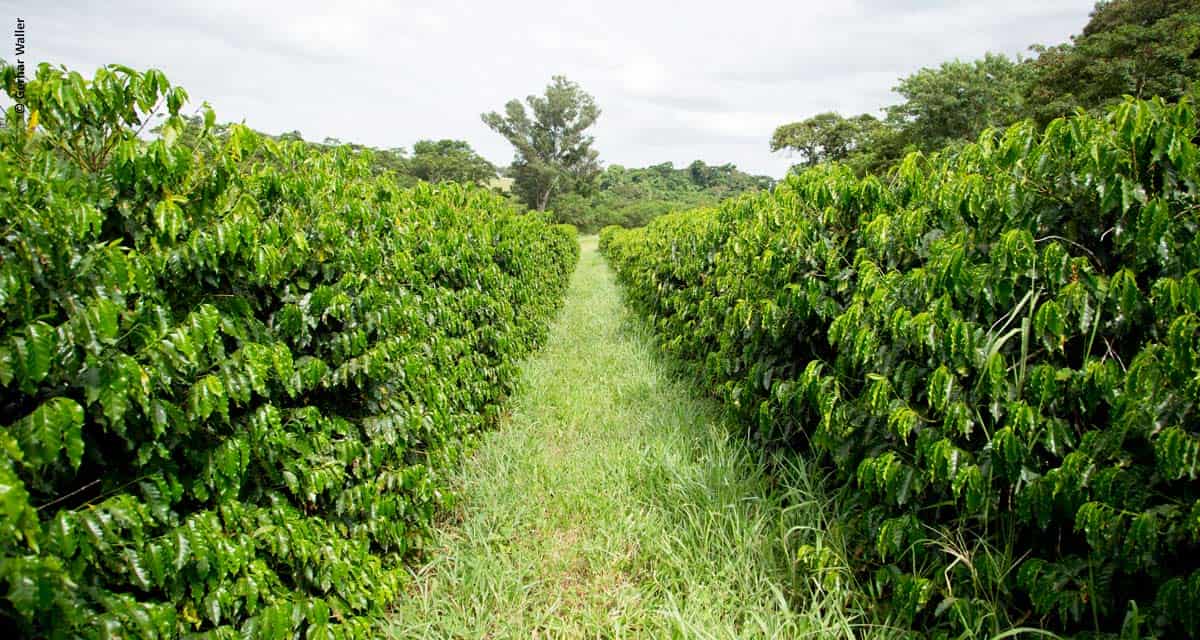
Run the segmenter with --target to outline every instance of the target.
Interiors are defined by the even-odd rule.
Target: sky
[[[418,139],[463,138],[488,159],[502,166],[512,161],[512,146],[481,122],[480,113],[502,110],[507,100],[541,92],[553,75],[565,75],[594,96],[603,113],[592,131],[602,163],[638,167],[670,161],[681,167],[696,159],[778,177],[794,160],[768,149],[773,128],[823,112],[872,113],[898,100],[891,87],[909,73],[953,59],[972,60],[990,52],[1027,55],[1030,44],[1058,44],[1081,30],[1094,3],[1089,0],[827,0],[654,2],[650,0],[460,2],[456,0],[386,2],[342,0],[336,2],[215,0],[194,3],[130,0],[47,2],[0,0],[0,20],[26,23],[26,66],[46,60],[89,75],[100,65],[112,63],[160,70],[189,92],[194,107],[204,100],[213,106],[220,121],[240,122],[272,134],[298,129],[306,140],[333,138],[382,148],[407,147]],[[12,45],[0,45],[0,57],[12,61]]]

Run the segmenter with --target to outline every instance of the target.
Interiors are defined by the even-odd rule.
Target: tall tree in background
[[[408,173],[422,180],[433,183],[446,182],[473,183],[483,184],[497,175],[496,167],[475,152],[466,141],[458,140],[445,139],[437,141],[423,140],[414,143],[412,156],[408,161]]]
[[[900,81],[893,90],[904,98],[903,102],[887,108],[887,119],[901,130],[904,143],[925,151],[938,149],[953,141],[975,139],[985,128],[1005,126],[1024,117],[1024,95],[1030,79],[1029,67],[1019,61],[1014,61],[1003,55],[988,53],[984,58],[970,62],[951,61],[934,68],[924,68]]]
[[[1035,77],[1027,91],[1032,115],[1042,123],[1081,107],[1093,109],[1121,100],[1125,94],[1143,98],[1160,96],[1168,100],[1178,100],[1200,77],[1200,4],[1195,0],[1111,0],[1097,4],[1087,25],[1071,42],[1052,47],[1035,47],[1041,54],[1032,64]]]
[[[799,154],[803,165],[812,166],[822,162],[844,160],[853,152],[868,145],[878,134],[879,128],[883,126],[879,120],[868,114],[847,118],[833,112],[826,112],[801,121],[779,126],[773,134],[770,145],[772,151],[788,150]]]
[[[527,97],[524,105],[518,100],[511,100],[505,106],[505,113],[490,112],[482,115],[483,121],[491,128],[505,137],[515,147],[515,158],[510,174],[514,181],[513,190],[530,208],[545,210],[555,196],[566,193],[586,195],[591,191],[600,172],[597,152],[592,148],[593,138],[585,132],[598,118],[600,111],[592,97],[564,76],[554,76],[542,96],[532,95]]]

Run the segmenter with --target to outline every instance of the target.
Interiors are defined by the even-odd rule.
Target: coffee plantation
[[[1030,122],[983,134],[976,143],[931,155],[912,154],[887,176],[858,177],[846,167],[826,164],[789,177],[771,193],[724,202],[719,208],[670,214],[639,230],[604,229],[600,243],[634,307],[651,320],[663,350],[690,364],[701,384],[733,410],[758,442],[775,451],[797,450],[826,464],[830,483],[856,516],[840,523],[860,599],[882,622],[939,637],[1008,636],[1021,625],[1095,637],[1195,637],[1200,634],[1200,302],[1200,152],[1195,102],[1187,97],[1176,104],[1128,99],[1102,116],[1076,114],[1040,129]],[[818,572],[828,565],[817,548],[799,547],[794,562]]]
[[[385,612],[401,593],[405,561],[423,549],[436,512],[451,503],[444,472],[459,461],[478,432],[496,423],[515,384],[518,361],[541,342],[579,254],[574,230],[513,209],[505,200],[475,187],[421,185],[406,191],[373,172],[365,152],[269,140],[238,124],[216,136],[213,112],[205,106],[201,134],[187,128],[181,112],[188,95],[159,73],[111,65],[90,78],[43,64],[25,87],[26,114],[9,108],[0,135],[0,417],[0,573],[7,595],[0,608],[7,637],[88,638],[379,638]],[[0,77],[10,96],[16,91],[16,71],[6,65]]]

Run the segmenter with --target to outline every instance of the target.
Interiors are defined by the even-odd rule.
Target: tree
[[[1169,100],[1179,99],[1200,77],[1200,7],[1195,0],[1113,0],[1098,3],[1082,33],[1072,38],[1072,42],[1052,47],[1034,47],[1041,54],[1033,63],[1034,79],[1026,92],[1032,115],[1042,123],[1078,108],[1095,109],[1121,100],[1124,95],[1139,97],[1160,96]]]
[[[401,146],[387,149],[374,149],[371,161],[372,171],[376,174],[390,174],[396,177],[399,184],[406,186],[410,186],[415,183],[411,176],[409,161],[406,154],[406,150]]]
[[[515,156],[511,171],[513,190],[527,206],[545,211],[554,195],[565,193],[590,194],[600,170],[597,152],[592,148],[593,138],[585,132],[598,118],[600,111],[592,97],[564,76],[554,76],[542,96],[530,95],[524,100],[529,109],[518,100],[511,100],[505,106],[504,115],[494,112],[483,114],[481,119],[491,128],[505,137],[515,147]]]
[[[408,171],[411,175],[431,183],[448,182],[471,183],[483,184],[497,176],[496,167],[475,152],[466,141],[445,139],[437,141],[427,140],[418,141],[413,147],[413,155],[408,161]]]
[[[940,148],[953,141],[975,139],[985,128],[1005,126],[1025,117],[1024,95],[1031,76],[1030,66],[1020,61],[1014,61],[1003,55],[988,53],[984,58],[970,62],[954,61],[944,63],[936,68],[924,68],[900,81],[894,90],[904,98],[904,102],[887,108],[888,120],[902,131],[904,142],[926,151]]]
[[[799,154],[805,165],[811,166],[827,161],[838,161],[846,159],[851,153],[866,146],[880,122],[868,113],[846,119],[835,112],[827,112],[793,123],[782,125],[775,130],[770,143],[772,151],[790,150]]]

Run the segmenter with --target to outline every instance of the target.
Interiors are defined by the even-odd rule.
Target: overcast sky
[[[463,138],[494,163],[508,164],[512,148],[479,120],[482,112],[501,109],[507,100],[540,92],[554,74],[564,74],[594,95],[603,112],[593,132],[602,162],[636,167],[672,160],[678,167],[698,158],[713,164],[732,162],[751,172],[780,176],[791,160],[768,149],[774,127],[828,110],[851,114],[873,112],[896,99],[891,90],[899,77],[953,58],[974,59],[989,51],[1021,55],[1034,43],[1056,44],[1082,29],[1093,3],[1089,0],[925,0],[654,2],[650,0],[458,2],[454,0],[377,2],[355,0],[266,2],[218,0],[182,4],[163,0],[97,0],[76,2],[0,1],[7,21],[26,20],[28,64],[45,60],[89,73],[106,62],[160,68],[198,102],[210,101],[221,121],[240,121],[271,134],[298,129],[308,141],[332,137],[379,147],[409,146],[421,138]],[[12,43],[0,48],[0,56],[12,61]]]

